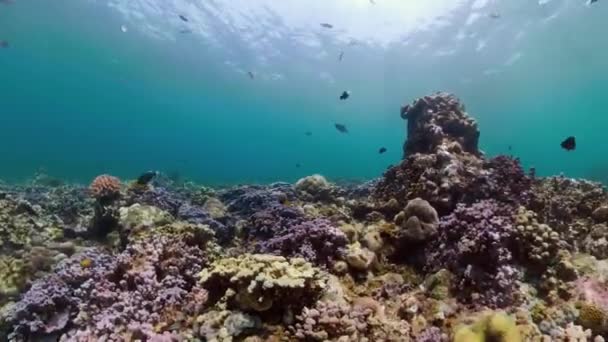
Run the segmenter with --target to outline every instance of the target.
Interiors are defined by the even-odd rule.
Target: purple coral
[[[274,183],[268,186],[241,186],[224,191],[220,193],[220,199],[227,204],[229,211],[241,216],[249,216],[258,211],[263,210],[274,204],[280,203],[286,200],[294,200],[296,197],[293,189],[290,184],[284,183]]]
[[[260,252],[267,253],[289,257],[302,257],[311,262],[321,265],[329,266],[337,259],[341,257],[348,242],[346,235],[339,229],[333,226],[328,220],[320,219],[310,220],[287,227],[279,232],[273,237],[265,241],[260,242],[258,246]]]
[[[508,203],[526,205],[530,200],[532,187],[534,176],[533,172],[527,175],[521,165],[519,159],[503,155],[500,155],[484,162],[484,171],[479,174],[476,181],[472,184],[469,196],[473,201],[482,198],[490,198]]]
[[[267,208],[259,211],[250,216],[249,220],[250,224],[249,236],[264,239],[270,238],[276,235],[283,234],[292,226],[306,220],[302,211],[298,209],[276,203],[271,205]]]
[[[195,234],[180,233],[176,234],[155,234],[135,241],[123,252],[116,256],[107,255],[95,250],[89,250],[68,259],[58,265],[54,274],[37,282],[15,306],[7,321],[13,326],[13,336],[25,338],[34,334],[44,334],[63,329],[70,320],[72,329],[67,336],[77,340],[121,340],[124,335],[140,336],[144,341],[156,338],[173,338],[169,335],[157,335],[156,326],[168,327],[180,321],[176,312],[199,313],[207,299],[206,291],[196,285],[197,275],[207,263],[204,241],[200,241]]]
[[[73,297],[71,289],[61,278],[55,275],[50,275],[36,281],[29,290],[16,305],[9,310],[6,320],[13,328],[11,335],[13,338],[22,337],[26,340],[35,339],[36,337],[62,330],[67,325],[70,314],[74,312],[78,303],[77,298]]]
[[[513,266],[512,248],[514,236],[513,217],[514,211],[512,207],[504,205],[492,200],[484,200],[469,206],[460,204],[452,214],[441,219],[438,238],[427,250],[427,268],[433,272],[441,268],[447,268],[457,276],[457,292],[466,300],[472,300],[477,295],[481,297],[477,304],[484,304],[494,307],[503,307],[512,303],[515,299],[516,283],[520,276],[520,272]]]

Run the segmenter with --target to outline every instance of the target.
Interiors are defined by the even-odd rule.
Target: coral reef
[[[444,92],[418,99],[401,109],[401,116],[408,121],[403,160],[378,179],[367,182],[329,181],[317,174],[295,182],[213,188],[160,174],[146,184],[133,182],[123,189],[119,180],[107,175],[98,176],[88,188],[40,175],[25,184],[0,183],[0,341],[220,341],[269,342],[286,341],[406,341],[431,342],[457,341],[604,341],[608,336],[608,194],[601,184],[559,176],[544,178],[526,172],[517,158],[499,155],[488,159],[479,148],[479,129],[457,98]]]

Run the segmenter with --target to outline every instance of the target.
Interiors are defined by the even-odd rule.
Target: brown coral
[[[120,194],[121,184],[119,179],[115,177],[108,175],[104,174],[96,177],[93,181],[89,187],[89,189],[91,196],[98,200],[111,200],[117,198]]]

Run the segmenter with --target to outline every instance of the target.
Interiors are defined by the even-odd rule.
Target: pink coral
[[[89,187],[90,194],[95,198],[99,200],[107,200],[115,198],[119,196],[120,192],[121,184],[119,179],[115,177],[108,175],[103,174],[95,178]]]

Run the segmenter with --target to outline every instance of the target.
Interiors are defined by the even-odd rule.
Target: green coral
[[[477,322],[470,326],[463,326],[457,329],[454,336],[454,342],[484,342],[488,341],[505,342],[521,342],[522,340],[520,332],[514,320],[503,312],[492,312],[482,316]]]
[[[201,282],[208,291],[212,300],[219,300],[226,301],[230,304],[244,310],[252,310],[260,312],[266,311],[272,308],[286,308],[292,306],[303,306],[314,301],[326,287],[327,275],[302,258],[287,259],[283,257],[260,254],[245,254],[237,257],[223,258],[215,261],[210,267],[203,270],[200,275]]]
[[[446,300],[449,296],[450,289],[453,276],[447,269],[442,269],[437,272],[431,275],[424,280],[423,286],[425,290],[431,298],[438,300]]]
[[[27,271],[25,263],[22,260],[7,256],[0,256],[0,304],[4,303],[8,299],[16,297],[23,288],[27,280]]]

